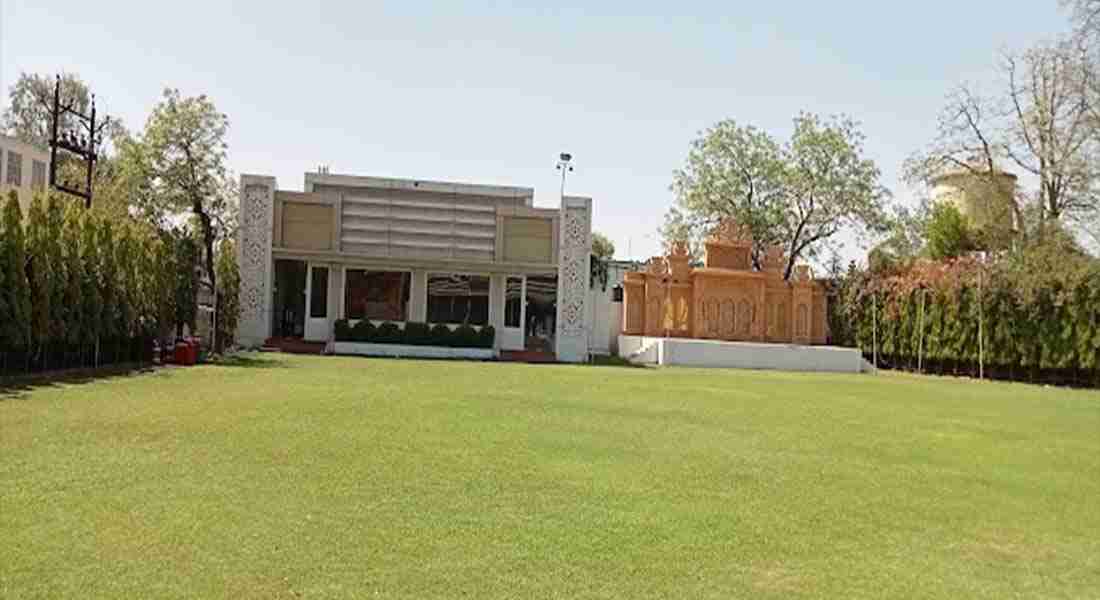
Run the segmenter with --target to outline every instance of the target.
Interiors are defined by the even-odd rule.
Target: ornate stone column
[[[591,245],[591,198],[567,197],[562,199],[559,233],[556,338],[556,356],[560,362],[585,362],[588,357],[588,340],[591,327],[590,314],[586,306],[589,296]]]
[[[240,273],[240,316],[237,334],[238,344],[247,347],[261,346],[270,335],[273,276],[272,243],[274,198],[276,183],[275,177],[252,175],[242,175],[240,185],[240,220],[238,234],[238,257]]]

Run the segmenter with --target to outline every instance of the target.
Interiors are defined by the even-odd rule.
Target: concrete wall
[[[761,369],[771,370],[858,373],[862,371],[864,361],[859,351],[855,349],[833,347],[771,344],[631,336],[622,335],[619,339],[619,356],[638,364],[715,368]]]

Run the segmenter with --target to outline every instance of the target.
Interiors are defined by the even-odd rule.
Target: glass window
[[[313,267],[311,271],[310,294],[310,318],[325,318],[327,315],[328,291],[328,267]]]
[[[19,153],[8,151],[8,160],[6,182],[7,184],[15,186],[21,186],[21,181],[22,157]]]
[[[488,324],[489,289],[490,285],[488,276],[473,275],[430,274],[428,278],[427,293],[427,308],[428,322],[433,323],[460,324],[483,326]]]
[[[46,165],[44,162],[36,160],[32,160],[32,177],[31,184],[33,189],[38,190],[45,190],[46,186]]]
[[[507,278],[505,298],[505,317],[504,326],[511,328],[519,328],[521,324],[522,300],[522,278],[510,277]]]
[[[622,285],[612,288],[612,302],[623,302],[623,297],[624,291]]]
[[[363,319],[393,321],[405,321],[407,317],[407,310],[410,291],[410,274],[406,272],[370,271],[359,269],[348,269],[346,273],[345,302],[346,318],[354,320]]]

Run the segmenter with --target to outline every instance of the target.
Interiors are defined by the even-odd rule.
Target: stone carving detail
[[[784,268],[786,263],[786,259],[784,251],[782,247],[773,245],[768,247],[765,251],[764,262],[764,268],[766,271],[781,272]]]
[[[262,328],[266,298],[266,281],[268,266],[268,256],[272,226],[271,219],[270,196],[271,190],[266,186],[253,184],[245,187],[241,209],[240,304],[240,318],[243,328],[257,323]]]
[[[590,251],[588,235],[589,229],[587,210],[580,208],[570,208],[564,211],[563,222],[563,237],[560,253],[562,265],[562,294],[558,301],[562,303],[562,316],[561,330],[564,335],[579,336],[585,334],[585,301],[589,286],[588,260]]]
[[[800,265],[795,268],[789,281],[782,279],[788,261],[782,247],[772,246],[764,249],[759,270],[750,261],[753,243],[746,230],[733,221],[723,221],[706,244],[705,268],[692,268],[686,244],[669,244],[667,256],[652,258],[642,270],[626,274],[623,291],[628,300],[624,306],[623,333],[630,335],[691,337],[735,341],[824,344],[827,339],[824,304],[824,290],[822,283],[813,279],[808,266]]]
[[[663,257],[652,257],[646,264],[646,273],[654,277],[663,278],[668,275],[668,265],[666,261]]]

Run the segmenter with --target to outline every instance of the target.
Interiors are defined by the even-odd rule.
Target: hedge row
[[[445,325],[439,324],[432,326],[424,323],[408,322],[403,329],[393,322],[386,322],[376,327],[368,320],[360,320],[353,326],[344,318],[334,323],[336,341],[447,347],[462,348],[493,348],[496,330],[491,326],[486,326],[478,330],[465,324],[453,330]]]
[[[193,321],[194,306],[184,307],[174,301],[180,271],[193,290],[193,267],[178,268],[182,254],[175,241],[142,222],[110,216],[53,195],[36,194],[25,219],[14,191],[8,195],[0,222],[0,372],[8,374],[94,366],[149,359],[153,340],[180,321]],[[189,250],[191,262],[196,252]]]
[[[1100,386],[1100,267],[1094,259],[1049,251],[1017,260],[1005,260],[989,265],[966,259],[941,263],[923,262],[889,273],[850,273],[843,299],[855,342],[868,357],[877,349],[881,366],[922,371],[977,376],[981,359],[985,377],[1049,383]]]

